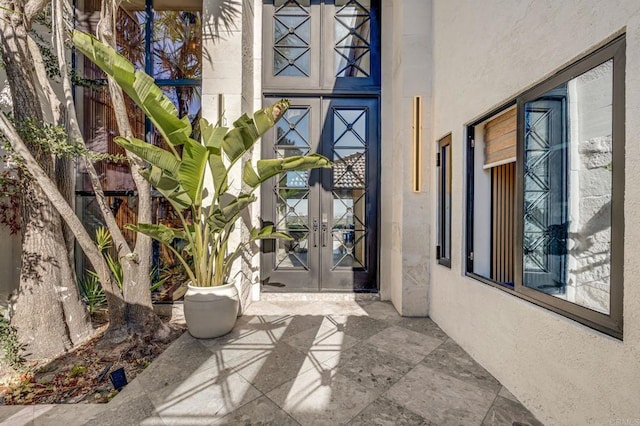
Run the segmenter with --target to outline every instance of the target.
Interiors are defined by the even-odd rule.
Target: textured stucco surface
[[[422,122],[422,164],[426,164],[430,154],[431,129],[428,125],[432,116],[431,99],[432,34],[430,1],[416,0],[384,1],[382,9],[382,123],[381,170],[380,287],[383,300],[390,300],[403,316],[425,316],[428,311],[429,272],[430,267],[429,258],[432,248],[430,244],[430,223],[431,211],[429,204],[430,174],[423,172],[421,192],[413,192],[413,98],[420,95],[423,99]]]
[[[635,284],[640,268],[638,256],[640,228],[636,223],[640,197],[640,187],[632,184],[640,179],[640,146],[637,142],[640,129],[640,4],[637,0],[600,2],[593,0],[571,1],[490,1],[455,0],[433,2],[434,46],[433,50],[434,110],[433,133],[437,135],[453,132],[453,190],[452,269],[444,268],[432,260],[430,314],[436,323],[507,387],[544,423],[557,425],[610,424],[638,424],[640,420],[640,288]],[[463,275],[464,210],[464,129],[466,124],[483,115],[585,54],[625,31],[627,43],[626,58],[626,159],[624,293],[624,341],[619,341]],[[435,177],[434,158],[430,162],[430,174]]]
[[[232,4],[226,14],[221,12],[219,0],[205,0],[203,4],[202,115],[212,123],[217,123],[229,127],[243,113],[250,113],[253,108],[253,22],[254,15],[252,1],[246,0]],[[250,302],[251,258],[236,261],[233,265],[230,278],[235,281],[240,294],[242,311]],[[251,219],[247,216],[234,232],[230,241],[230,247],[236,247],[246,235],[247,231],[246,225]],[[230,174],[231,190],[237,192],[241,191],[241,165],[237,165]]]

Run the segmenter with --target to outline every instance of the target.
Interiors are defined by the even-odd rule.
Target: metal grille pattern
[[[550,186],[549,177],[550,137],[551,115],[549,111],[537,111],[533,110],[526,113],[525,143],[524,197],[525,201],[524,212],[524,239],[523,243],[524,255],[524,270],[528,272],[548,272],[548,248],[550,243],[549,228],[549,206]]]
[[[310,1],[288,0],[275,11],[274,18],[273,50],[274,58],[273,76],[309,77],[310,73],[311,26]]]
[[[333,268],[342,267],[366,268],[366,248],[367,230],[365,216],[367,193],[365,172],[366,168],[367,136],[366,132],[367,120],[367,110],[363,108],[353,109],[344,109],[334,108],[333,113],[333,158],[334,164],[332,186],[333,208],[332,234],[333,248]]]
[[[287,172],[281,174],[276,183],[274,189],[276,196],[276,227],[278,231],[287,233],[293,237],[293,241],[277,240],[278,247],[276,261],[276,268],[308,268],[307,254],[309,233],[308,216],[309,187],[308,172]],[[285,158],[290,156],[307,154],[310,149],[309,139],[310,131],[310,108],[290,108],[278,123],[276,129],[277,134],[274,149],[277,158]]]
[[[336,77],[368,77],[370,73],[371,6],[370,1],[360,0],[336,0],[335,27],[335,44],[334,48],[335,52]]]

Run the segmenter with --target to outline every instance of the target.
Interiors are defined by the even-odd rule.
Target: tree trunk
[[[59,216],[37,183],[22,175],[24,188],[20,199],[22,216],[22,260],[19,289],[12,307],[12,323],[17,329],[20,340],[27,345],[26,352],[34,357],[45,358],[56,356],[92,335],[92,328],[87,314],[80,300],[68,259]],[[35,16],[33,8],[24,8],[22,2],[4,2],[0,21],[0,34],[4,64],[12,95],[14,117],[19,124],[29,119],[41,124],[43,117],[35,83],[35,77],[27,40],[27,34],[30,23],[27,18]],[[51,156],[33,143],[29,148],[45,173],[52,174],[55,168]]]
[[[125,301],[127,305],[127,323],[134,329],[153,332],[161,339],[169,333],[153,310],[150,292],[150,279],[152,244],[152,240],[145,235],[137,234],[135,248],[126,255],[120,257],[123,268],[123,288]],[[131,160],[131,172],[138,194],[138,206],[137,217],[138,223],[151,223],[151,188],[149,183],[139,175],[139,171],[142,166],[142,161],[127,151],[127,155]],[[116,49],[115,30],[115,19],[120,2],[119,0],[103,0],[101,6],[101,16],[97,28],[97,37],[104,43]],[[108,77],[109,89],[118,127],[119,133],[127,138],[133,136],[122,91],[113,78]]]

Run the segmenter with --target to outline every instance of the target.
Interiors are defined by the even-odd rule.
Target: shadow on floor
[[[151,425],[188,425],[211,424],[333,425],[338,424],[363,425],[423,424],[506,425],[540,425],[534,416],[490,374],[474,361],[429,318],[401,318],[390,304],[376,301],[360,302],[296,302],[256,302],[238,322],[231,333],[218,339],[198,340],[185,333],[152,364],[107,405],[80,405],[32,407],[3,418],[10,424],[74,425],[79,424],[106,425],[134,424]]]

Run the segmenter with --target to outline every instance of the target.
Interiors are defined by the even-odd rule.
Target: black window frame
[[[449,133],[437,141],[437,156],[436,164],[438,171],[438,178],[437,182],[438,186],[437,214],[438,222],[438,237],[436,249],[436,258],[438,264],[446,267],[451,268],[451,257],[452,253],[451,246],[451,209],[452,195],[451,188],[447,193],[447,174],[451,186],[452,182],[452,160],[451,156],[452,152],[452,134]],[[448,215],[445,207],[446,196],[449,199],[449,208]],[[447,146],[449,149],[449,155],[445,155]],[[447,223],[448,225],[448,234],[447,231]]]
[[[466,191],[467,215],[466,220],[465,275],[483,283],[487,284],[620,340],[623,339],[624,236],[625,144],[625,56],[626,42],[625,35],[621,35],[597,50],[579,59],[532,88],[523,92],[496,109],[467,125],[466,168]],[[523,270],[524,142],[525,104],[538,98],[548,91],[610,60],[613,60],[612,139],[612,161],[611,226],[611,251],[610,310],[608,315],[527,287],[523,283]],[[516,206],[515,221],[514,286],[505,285],[473,272],[474,257],[473,253],[474,189],[475,127],[509,108],[517,104]]]
[[[273,55],[274,42],[273,38],[274,18],[279,7],[274,0],[264,0],[263,5],[262,47],[263,67],[262,85],[265,90],[290,95],[304,95],[312,93],[329,92],[333,94],[350,94],[355,91],[361,94],[379,95],[381,83],[381,0],[371,0],[369,16],[370,22],[370,56],[369,75],[365,77],[339,77],[332,74],[329,70],[334,70],[335,50],[334,28],[335,0],[309,0],[310,34],[310,76],[273,76],[273,69],[274,60]]]

